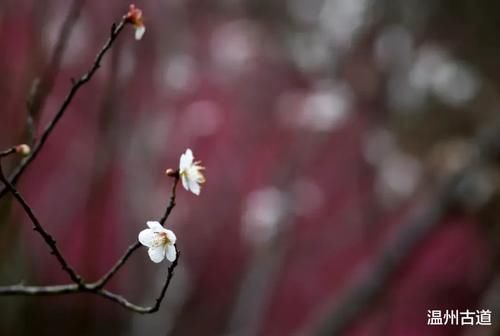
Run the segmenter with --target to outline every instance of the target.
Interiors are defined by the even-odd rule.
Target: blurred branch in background
[[[55,80],[59,72],[61,63],[70,37],[74,27],[80,15],[85,0],[74,0],[61,28],[57,41],[50,60],[43,71],[41,77],[34,79],[26,102],[27,110],[27,127],[28,145],[33,146],[36,140],[36,128],[41,112],[43,109],[47,98],[54,86]]]
[[[316,326],[309,326],[310,331],[305,333],[320,336],[339,335],[345,332],[359,317],[370,309],[389,287],[395,275],[405,262],[414,252],[416,248],[436,230],[444,217],[460,198],[460,190],[474,172],[484,163],[493,159],[500,154],[500,121],[495,125],[481,131],[474,143],[476,148],[460,170],[448,177],[432,192],[432,196],[417,208],[407,221],[403,222],[394,240],[387,243],[379,255],[375,257],[369,270],[363,271],[339,299],[337,293],[330,301],[330,308],[324,309]]]
[[[283,161],[289,165],[279,166],[273,171],[271,184],[276,185],[283,195],[290,195],[281,205],[269,201],[271,205],[281,209],[273,209],[278,212],[282,212],[279,218],[276,231],[270,239],[261,243],[252,256],[238,292],[226,333],[228,335],[251,336],[260,334],[265,314],[277,285],[277,281],[286,258],[292,251],[293,234],[295,227],[294,219],[295,215],[293,207],[297,206],[294,198],[298,198],[289,182],[298,179],[308,165],[311,165],[315,157],[322,152],[329,138],[313,135],[306,137],[298,132]]]

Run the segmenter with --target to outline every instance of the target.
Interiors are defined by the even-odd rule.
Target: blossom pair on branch
[[[175,244],[177,239],[175,233],[163,227],[162,223],[155,221],[147,221],[148,229],[142,230],[139,234],[138,239],[141,244],[149,248],[148,253],[151,260],[156,263],[163,261],[165,257],[172,262],[176,260],[177,252]],[[205,168],[202,166],[200,161],[194,161],[194,157],[191,149],[187,149],[185,153],[181,155],[178,171],[167,169],[167,175],[175,177],[177,181],[180,178],[185,189],[199,196],[201,189],[201,184],[205,183],[205,178],[202,172]]]
[[[0,181],[4,183],[9,191],[22,207],[32,222],[35,231],[39,233],[50,249],[52,254],[56,257],[63,270],[68,274],[73,283],[63,285],[41,286],[28,286],[22,285],[0,286],[0,295],[62,295],[78,293],[88,293],[98,295],[114,302],[134,312],[145,314],[157,312],[169,286],[179,258],[179,252],[175,244],[176,240],[175,234],[163,226],[175,205],[176,193],[176,187],[180,178],[180,170],[174,176],[174,180],[170,202],[162,218],[157,222],[148,222],[151,232],[139,234],[139,239],[142,243],[137,242],[129,247],[124,254],[107,273],[95,282],[86,282],[67,261],[57,246],[56,241],[40,222],[32,209],[24,198],[8,180],[2,171],[2,159],[14,153],[25,155],[29,153],[30,149],[27,145],[18,145],[7,150],[0,152]],[[104,288],[111,279],[124,265],[133,253],[140,247],[143,242],[150,248],[150,256],[153,261],[158,262],[162,261],[165,256],[172,262],[168,269],[168,274],[161,291],[153,306],[147,307],[137,305],[132,303],[122,296],[109,291]],[[198,169],[202,169],[197,162]]]

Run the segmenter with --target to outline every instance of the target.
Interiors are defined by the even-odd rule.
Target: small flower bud
[[[179,173],[178,171],[170,168],[166,170],[166,175],[172,177],[177,177]]]
[[[130,3],[129,10],[125,16],[125,20],[129,23],[136,24],[142,20],[142,11],[133,4],[131,4]]]
[[[24,156],[26,156],[30,154],[31,153],[31,149],[28,145],[24,144],[22,144],[15,147],[16,154],[17,153],[18,153]]]

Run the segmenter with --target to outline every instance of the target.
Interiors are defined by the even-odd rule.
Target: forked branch
[[[18,147],[14,147],[0,153],[0,179],[5,185],[7,189],[21,206],[33,224],[35,231],[39,233],[54,255],[64,271],[68,274],[73,283],[64,285],[44,286],[34,286],[16,285],[0,287],[0,296],[41,296],[60,295],[80,293],[89,293],[98,295],[119,304],[125,308],[135,312],[144,314],[156,312],[159,308],[169,286],[179,259],[180,253],[176,247],[177,254],[175,259],[168,268],[168,274],[161,291],[153,306],[141,306],[130,302],[123,296],[104,289],[105,285],[109,282],[130,257],[141,245],[137,242],[130,246],[123,255],[108,272],[95,282],[85,282],[70,265],[57,247],[55,239],[52,236],[43,226],[38,219],[31,207],[18,191],[3,174],[2,159],[7,156],[14,153],[19,152]],[[169,216],[175,206],[176,194],[176,189],[179,179],[178,174],[174,179],[170,201],[160,222],[163,225]]]

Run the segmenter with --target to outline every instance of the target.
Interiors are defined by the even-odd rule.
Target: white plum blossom
[[[183,187],[188,191],[190,191],[197,195],[200,195],[201,185],[205,182],[205,178],[202,172],[205,168],[200,165],[201,161],[194,161],[194,157],[191,149],[187,149],[185,153],[181,155],[180,159],[179,168],[179,175],[181,179]]]
[[[171,230],[165,229],[158,221],[148,221],[146,225],[150,228],[141,231],[138,236],[138,239],[141,244],[149,248],[148,253],[152,261],[159,264],[165,257],[172,262],[176,259],[177,254],[175,246],[176,238],[175,234]]]

